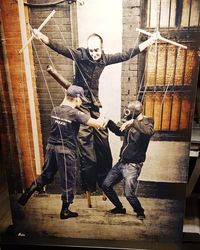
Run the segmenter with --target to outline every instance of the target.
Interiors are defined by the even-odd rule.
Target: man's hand
[[[103,120],[103,128],[106,128],[107,125],[109,120],[107,117],[104,117]]]
[[[160,34],[160,32],[154,32],[152,36],[147,40],[140,44],[139,45],[140,52],[141,52],[149,46],[151,46],[155,41],[161,37]]]
[[[129,120],[123,123],[120,128],[120,131],[123,131],[127,128],[132,125],[134,119],[130,119],[132,120]]]
[[[109,120],[109,119],[105,117],[101,117],[101,116],[96,120],[101,124],[100,128],[105,128]]]
[[[155,40],[159,39],[161,36],[159,31],[155,32],[154,32],[152,36],[154,39]]]
[[[34,37],[35,38],[38,40],[39,40],[44,43],[47,44],[49,43],[49,40],[47,36],[42,33],[37,29],[33,29],[32,32],[32,34]]]
[[[158,32],[154,32],[152,36],[147,40],[149,42],[149,46],[153,44],[155,41],[161,37],[160,32],[156,31]]]
[[[41,34],[40,36],[41,32],[37,29],[32,29],[32,34],[34,37],[35,38],[38,40],[40,40],[40,38]]]

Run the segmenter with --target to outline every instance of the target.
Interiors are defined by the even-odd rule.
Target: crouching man
[[[107,126],[112,132],[119,136],[124,136],[123,144],[120,151],[120,156],[119,160],[112,168],[109,172],[103,183],[102,188],[108,199],[112,202],[115,207],[108,212],[115,214],[125,214],[126,210],[123,206],[113,188],[116,184],[123,180],[124,180],[124,193],[126,198],[137,215],[137,218],[143,220],[145,217],[144,210],[140,202],[135,193],[139,176],[144,162],[146,157],[146,153],[150,139],[154,132],[154,122],[153,118],[149,118],[144,116],[142,112],[143,108],[142,104],[139,101],[129,102],[127,109],[125,111],[125,117],[127,121],[120,127],[116,125],[113,121],[109,120]]]

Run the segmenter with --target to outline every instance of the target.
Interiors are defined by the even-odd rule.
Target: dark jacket
[[[119,136],[124,136],[123,143],[123,144],[120,151],[120,160],[124,163],[141,163],[145,161],[146,157],[146,153],[150,139],[154,132],[154,122],[153,118],[149,118],[145,117],[141,120],[139,120],[135,119],[132,125],[123,131],[121,132],[119,129],[120,127],[116,125],[113,121],[109,120],[107,127],[114,133]]]
[[[87,83],[89,87],[96,100],[100,103],[99,98],[99,79],[102,72],[105,67],[109,65],[126,61],[140,53],[139,47],[137,46],[134,48],[130,49],[126,52],[111,54],[106,54],[102,50],[102,56],[100,60],[94,61],[91,57],[87,49],[85,48],[71,49],[61,44],[54,42],[50,40],[48,46],[55,51],[62,55],[75,61],[75,73],[74,84],[83,87],[86,97],[91,100],[91,95],[87,85]]]
[[[54,107],[51,113],[51,125],[50,132],[48,140],[48,143],[52,145],[58,145],[65,146],[72,149],[76,150],[77,141],[77,137],[79,129],[80,124],[87,124],[88,121],[90,117],[82,112],[78,110],[67,105],[60,105],[62,106],[58,106]]]

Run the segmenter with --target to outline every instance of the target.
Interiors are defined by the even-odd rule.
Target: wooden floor
[[[127,215],[110,215],[107,211],[113,207],[109,200],[103,201],[101,196],[92,196],[92,208],[87,207],[86,199],[81,197],[77,197],[71,207],[71,210],[77,211],[80,215],[76,218],[72,218],[67,220],[60,220],[59,215],[61,206],[60,195],[52,194],[47,197],[38,197],[34,195],[24,208],[15,202],[15,196],[13,199],[12,206],[15,228],[21,234],[28,236],[35,234],[46,236],[91,239],[127,240],[151,240],[156,241],[167,240],[182,241],[183,203],[178,201],[163,199],[142,198],[140,199],[145,209],[146,218],[143,222],[137,219],[125,197],[120,197],[120,198],[127,210]]]
[[[61,221],[59,218],[60,206],[60,195],[49,195],[51,196],[41,197],[33,196],[24,208],[16,203],[16,196],[12,198],[12,208],[14,212],[15,221],[10,234],[6,232],[6,247],[0,249],[14,249],[9,245],[16,244],[15,249],[26,249],[22,247],[32,244],[40,247],[41,250],[43,246],[51,245],[53,250],[60,249],[59,246],[75,246],[84,245],[104,247],[107,249],[129,249],[178,250],[191,249],[195,250],[199,249],[200,240],[197,226],[200,218],[199,214],[200,210],[198,209],[199,201],[198,195],[187,200],[184,220],[183,231],[177,226],[182,218],[177,216],[179,213],[179,205],[174,206],[174,201],[170,200],[141,198],[141,202],[145,206],[147,219],[143,222],[140,222],[133,213],[127,201],[121,196],[124,205],[127,209],[127,215],[109,215],[106,211],[112,207],[108,201],[103,201],[101,196],[92,196],[92,208],[87,208],[87,201],[82,197],[77,197],[71,208],[79,213],[79,217],[68,220]],[[178,237],[180,239],[174,243],[173,240]],[[178,234],[173,231],[181,230]],[[105,237],[105,240],[98,240]],[[8,215],[10,210],[7,210]]]

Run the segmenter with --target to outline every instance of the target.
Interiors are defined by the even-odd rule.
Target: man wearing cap
[[[36,191],[41,191],[45,185],[51,183],[56,172],[59,171],[61,184],[61,190],[62,208],[60,214],[60,219],[66,219],[72,217],[77,217],[78,213],[69,210],[69,206],[73,201],[74,198],[76,163],[77,136],[80,124],[84,124],[98,129],[103,127],[103,122],[92,118],[89,115],[85,114],[77,109],[83,102],[88,103],[82,87],[72,85],[66,90],[64,99],[60,105],[53,108],[51,115],[51,125],[50,132],[46,149],[45,160],[42,174],[41,174],[21,196],[18,201],[20,205],[25,205],[31,196]]]
[[[81,105],[80,110],[94,118],[98,118],[101,105],[99,98],[99,79],[103,70],[106,66],[127,61],[141,52],[146,48],[154,43],[159,36],[157,32],[150,38],[134,48],[132,48],[125,52],[112,54],[105,54],[103,48],[103,40],[101,36],[95,33],[89,36],[87,40],[87,48],[72,49],[65,46],[64,45],[51,40],[45,35],[36,29],[33,30],[33,35],[52,49],[62,55],[74,61],[75,63],[75,73],[74,84],[83,87],[85,95],[88,99],[89,103]],[[85,191],[96,191],[96,182],[101,187],[102,183],[112,166],[112,157],[108,139],[108,133],[107,129],[101,130],[97,130],[91,127],[81,126],[79,132],[79,138],[80,164],[82,180],[82,186]]]
[[[124,136],[123,144],[120,151],[120,157],[118,162],[113,167],[109,172],[107,176],[102,185],[102,189],[110,201],[112,202],[115,207],[108,212],[115,214],[125,214],[126,210],[123,206],[113,188],[116,184],[123,180],[124,180],[124,193],[126,198],[135,212],[138,219],[143,220],[145,217],[144,210],[140,202],[135,193],[137,185],[137,180],[139,176],[144,162],[146,157],[146,153],[149,143],[150,139],[154,132],[154,122],[153,118],[145,117],[142,112],[143,108],[142,103],[138,101],[134,101],[129,103],[127,108],[124,113],[126,121],[121,127],[118,127],[113,121],[109,120],[107,126],[112,132],[119,136]]]

